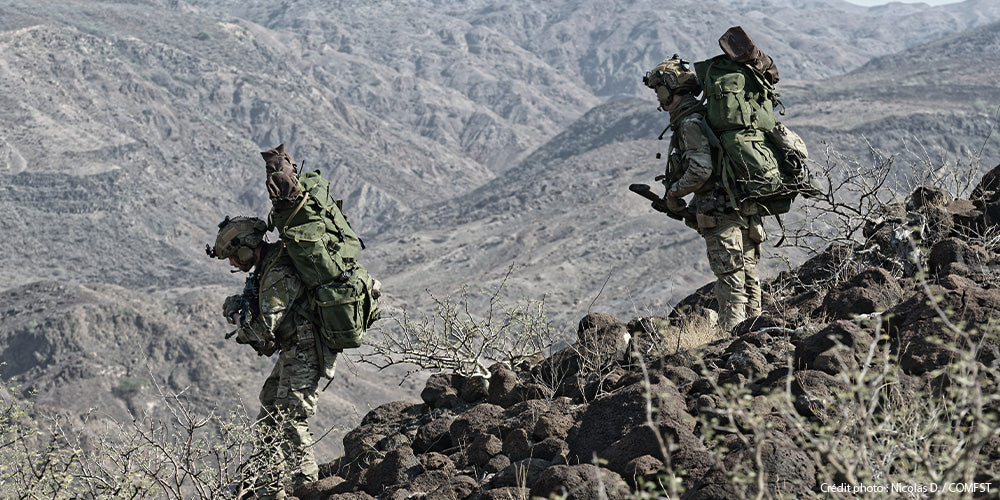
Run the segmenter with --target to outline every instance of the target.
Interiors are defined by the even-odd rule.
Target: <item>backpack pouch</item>
[[[744,75],[737,72],[723,74],[714,80],[714,85],[709,89],[707,105],[707,118],[712,130],[721,131],[746,128],[751,125],[752,110],[744,97],[744,91],[746,83]]]
[[[314,295],[315,309],[320,320],[322,337],[328,348],[338,350],[360,347],[364,333],[371,325],[381,317],[376,288],[375,281],[363,266],[357,266],[348,274],[349,278],[346,282],[331,283],[316,288]]]
[[[766,132],[772,131],[775,127],[777,122],[774,114],[773,103],[770,99],[765,98],[747,100],[752,110],[750,119],[752,128]]]
[[[362,301],[365,292],[359,287],[359,283],[347,283],[336,283],[320,286],[315,291],[315,302],[322,329],[322,337],[328,347],[334,350],[360,347],[364,328]]]
[[[336,237],[327,232],[326,225],[323,221],[315,221],[296,226],[285,228],[283,236],[288,253],[305,285],[309,288],[313,288],[329,282],[332,277],[338,277],[346,270],[342,259],[338,254],[340,244]]]
[[[721,139],[725,154],[724,160],[723,183],[736,200],[761,198],[769,196],[782,189],[782,181],[775,156],[766,142],[762,132],[753,130],[727,132]]]

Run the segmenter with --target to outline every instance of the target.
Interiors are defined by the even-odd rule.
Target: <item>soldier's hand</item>
[[[237,324],[237,318],[241,309],[240,305],[242,297],[241,295],[233,295],[226,298],[223,305],[223,316],[232,324]]]
[[[684,199],[674,196],[668,191],[667,195],[664,199],[664,204],[669,211],[676,214],[680,214],[683,213],[686,207],[686,203]]]

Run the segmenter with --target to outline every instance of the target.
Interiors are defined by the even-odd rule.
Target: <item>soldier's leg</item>
[[[291,479],[296,482],[315,481],[318,477],[318,465],[315,459],[312,436],[308,427],[308,419],[315,413],[318,400],[317,387],[321,372],[315,344],[315,339],[311,325],[305,324],[298,328],[298,340],[294,346],[290,347],[284,357],[280,383],[276,402],[285,418],[283,429],[283,448],[290,467]]]
[[[263,500],[284,498],[284,492],[280,485],[281,479],[280,465],[285,462],[284,455],[280,446],[276,446],[280,432],[279,415],[277,404],[277,394],[280,383],[282,363],[279,355],[279,359],[264,383],[259,395],[261,407],[257,417],[262,449],[267,451],[261,455],[262,466],[251,468],[256,472],[263,472],[262,476],[254,479],[256,498]]]
[[[717,226],[703,232],[706,242],[707,253],[710,267],[716,276],[715,294],[719,305],[719,327],[724,333],[729,334],[741,322],[746,318],[746,307],[749,299],[746,290],[744,239],[745,229],[737,217],[719,217]]]
[[[263,385],[259,394],[259,399],[261,407],[257,417],[259,421],[273,421],[270,417],[274,408],[277,390],[280,378],[280,363],[277,363],[273,368]]]

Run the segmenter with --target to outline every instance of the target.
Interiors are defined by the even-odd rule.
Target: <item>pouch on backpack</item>
[[[363,267],[357,266],[345,276],[345,280],[322,285],[316,288],[314,294],[315,305],[318,312],[323,340],[331,350],[341,350],[361,346],[364,332],[381,316],[377,300],[380,292],[377,283]]]

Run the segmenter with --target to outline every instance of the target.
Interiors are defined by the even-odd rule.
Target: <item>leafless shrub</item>
[[[467,286],[463,287],[459,299],[432,296],[435,304],[434,312],[413,320],[405,311],[392,315],[393,325],[369,337],[368,346],[371,351],[361,355],[360,360],[381,369],[394,365],[409,364],[425,370],[447,371],[467,376],[489,376],[488,366],[494,362],[504,362],[513,367],[522,360],[542,352],[554,344],[557,336],[547,317],[544,298],[540,300],[525,299],[513,305],[505,300],[503,290],[513,269],[513,265],[495,290],[481,292],[488,299],[482,311],[475,311]]]
[[[3,412],[0,417],[0,494],[3,498],[42,499],[97,498],[173,498],[177,499],[242,498],[267,481],[277,481],[281,476],[281,466],[269,444],[280,438],[274,426],[263,425],[247,414],[243,405],[228,414],[197,415],[183,395],[159,393],[173,420],[161,421],[149,416],[138,416],[126,421],[107,420],[104,430],[96,435],[72,428],[64,417],[58,416],[40,420],[30,418],[29,406],[8,395],[17,391],[0,391],[3,395]]]

